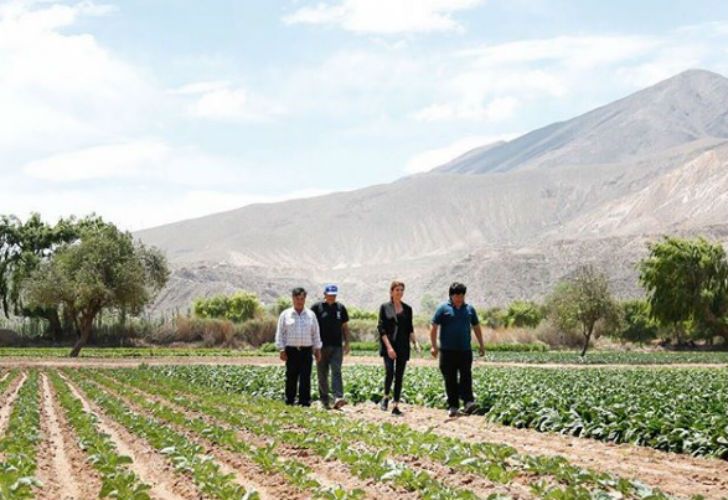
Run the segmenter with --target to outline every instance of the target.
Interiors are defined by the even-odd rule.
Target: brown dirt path
[[[304,448],[295,448],[278,442],[274,450],[283,458],[292,458],[312,469],[310,477],[326,488],[340,487],[347,490],[362,489],[370,499],[394,494],[403,499],[408,494],[403,490],[392,489],[388,483],[362,480],[353,475],[346,465],[336,460],[327,461]],[[230,465],[237,471],[244,470],[249,479],[256,482],[250,484],[258,491],[262,498],[298,498],[301,494],[282,477],[268,474],[260,470],[258,466],[243,455],[233,453],[185,429],[172,426],[176,431],[186,435],[190,439],[204,445],[219,461],[221,465]],[[256,447],[263,447],[271,443],[265,439],[243,429],[234,429],[229,425],[208,415],[187,409],[175,402],[150,392],[143,391],[129,385],[127,388],[155,402],[163,405],[183,414],[190,419],[201,419],[207,423],[235,431],[238,438]],[[128,406],[136,411],[146,413],[127,399],[102,385],[98,385],[104,390],[125,401]],[[240,476],[238,480],[245,480]]]
[[[200,496],[192,481],[180,474],[176,473],[163,456],[159,454],[154,450],[143,440],[133,435],[126,429],[108,417],[71,382],[61,375],[75,397],[80,400],[86,412],[97,416],[98,421],[97,426],[100,431],[110,436],[119,454],[130,457],[133,461],[129,466],[142,481],[151,486],[150,494],[153,498],[163,500],[190,499],[196,499]]]
[[[41,374],[41,430],[42,440],[40,444],[37,463],[38,478],[44,486],[36,492],[36,498],[52,500],[70,500],[80,498],[97,498],[101,487],[101,481],[97,472],[88,461],[88,457],[79,447],[74,445],[76,437],[56,399],[46,375]]]
[[[2,437],[9,422],[9,419],[12,412],[13,405],[18,396],[20,389],[27,379],[27,374],[22,373],[22,375],[14,380],[10,385],[6,391],[0,398],[0,437]]]
[[[226,357],[206,356],[171,357],[129,358],[34,358],[12,357],[2,358],[2,364],[7,367],[26,368],[38,367],[43,368],[81,367],[98,368],[114,368],[137,367],[143,364],[152,366],[167,365],[233,365],[260,366],[283,365],[277,357],[271,356]],[[672,364],[604,364],[586,365],[547,363],[490,362],[476,359],[474,367],[513,367],[586,369],[591,368],[652,368],[656,369],[677,368],[727,368],[728,364],[695,363],[691,364],[680,363]],[[344,365],[359,365],[378,366],[382,365],[382,359],[377,356],[346,356]],[[437,361],[427,358],[413,358],[408,362],[408,366],[422,366],[437,367]]]
[[[626,478],[637,479],[646,484],[656,487],[669,494],[686,497],[699,494],[712,498],[724,498],[728,493],[728,461],[716,459],[696,458],[690,456],[663,452],[649,448],[623,444],[617,445],[584,438],[578,438],[549,433],[542,433],[528,429],[518,429],[487,422],[483,417],[475,416],[449,419],[443,410],[403,405],[404,417],[396,420],[423,431],[431,429],[436,433],[465,440],[498,443],[508,445],[525,454],[536,455],[560,455],[569,460],[573,465],[611,473]],[[372,422],[392,422],[392,416],[372,404],[363,404],[343,409],[348,416]]]

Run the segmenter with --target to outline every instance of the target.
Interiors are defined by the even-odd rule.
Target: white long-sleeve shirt
[[[283,351],[287,347],[312,347],[319,350],[322,346],[318,321],[314,312],[305,307],[300,314],[292,307],[283,311],[279,317],[275,339],[275,344],[279,351]]]

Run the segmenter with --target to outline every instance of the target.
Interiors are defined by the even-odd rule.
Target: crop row
[[[65,371],[66,375],[79,385],[87,396],[93,401],[108,415],[130,431],[148,442],[152,447],[165,456],[178,472],[188,475],[203,495],[210,498],[253,498],[257,496],[254,492],[246,492],[244,488],[233,481],[233,476],[222,472],[219,465],[209,456],[204,454],[201,446],[165,425],[157,419],[134,412],[118,399],[110,396],[96,385],[84,380],[72,371]]]
[[[134,472],[130,470],[128,466],[132,461],[128,456],[120,455],[113,442],[108,435],[100,432],[95,415],[86,412],[80,400],[75,397],[59,376],[57,372],[53,371],[49,375],[60,404],[70,425],[77,437],[77,442],[80,448],[84,450],[89,457],[89,461],[100,474],[102,483],[99,497],[123,498],[137,500],[148,500],[150,486],[141,482]]]
[[[632,443],[667,451],[728,458],[728,371],[712,369],[661,369],[631,368],[557,369],[508,367],[504,368],[477,368],[474,372],[474,387],[480,411],[488,420],[516,427],[528,428],[608,441]],[[213,368],[187,366],[164,369],[167,374],[197,385],[281,400],[285,373],[280,367],[245,367],[221,366]],[[433,368],[410,368],[405,378],[403,398],[407,403],[445,408],[444,386],[439,371]],[[381,397],[382,370],[376,367],[356,366],[344,368],[346,396],[351,402],[378,401]]]
[[[107,376],[107,370],[100,370],[85,378],[95,382],[115,393],[160,421],[194,433],[232,452],[245,455],[258,465],[265,474],[279,473],[298,489],[320,498],[357,498],[363,494],[357,491],[348,492],[338,488],[332,489],[323,487],[311,474],[310,468],[296,460],[282,458],[275,452],[274,444],[256,446],[238,435],[234,429],[218,425],[204,418],[190,418],[186,413],[176,410],[174,406],[182,406],[188,411],[201,411],[200,405],[194,401],[186,399],[182,395],[159,389],[148,395],[144,395],[128,387],[135,386],[128,377],[124,377],[123,384]],[[166,397],[173,400],[174,404],[163,404],[154,399],[158,397]],[[136,384],[139,389],[147,388],[143,385]]]
[[[433,493],[442,486],[430,482],[421,472],[408,472],[402,464],[393,468],[387,457],[410,457],[441,464],[463,472],[476,474],[496,484],[509,484],[517,477],[526,478],[533,494],[553,498],[593,498],[602,495],[617,494],[632,498],[664,498],[661,494],[638,483],[575,467],[562,458],[519,455],[511,447],[490,443],[470,443],[428,432],[418,432],[405,425],[373,424],[348,419],[337,413],[287,407],[277,401],[240,394],[235,395],[203,386],[197,386],[175,377],[176,368],[168,369],[116,370],[111,373],[121,383],[171,399],[180,404],[212,416],[233,426],[310,449],[324,457],[334,457],[348,464],[355,474],[382,479],[392,479],[404,488]],[[379,450],[368,455],[365,450]],[[213,373],[216,368],[207,368]]]
[[[38,376],[37,372],[31,371],[19,391],[12,410],[4,436],[0,441],[0,453],[2,457],[0,464],[0,498],[33,498],[33,488],[41,485],[35,476],[36,466],[36,456],[40,435],[40,406]]]

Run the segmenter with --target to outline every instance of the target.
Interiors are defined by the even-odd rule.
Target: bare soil
[[[276,356],[245,356],[241,357],[211,356],[186,356],[178,357],[170,356],[168,357],[131,358],[56,358],[8,357],[2,358],[2,364],[9,368],[30,368],[34,367],[49,368],[78,367],[111,368],[137,367],[144,364],[152,366],[167,365],[232,365],[259,366],[284,365]],[[725,369],[728,364],[695,363],[657,364],[609,364],[587,365],[548,363],[534,363],[492,362],[475,359],[475,367],[516,367],[581,369],[596,368],[630,368],[647,367],[657,369],[680,368],[706,368]],[[378,356],[346,356],[343,365],[359,365],[378,366],[382,365],[382,358]],[[437,360],[429,358],[411,358],[407,366],[421,366],[438,367]]]
[[[354,476],[345,464],[334,460],[327,461],[304,448],[298,448],[279,443],[274,450],[283,458],[292,458],[312,469],[311,477],[324,487],[332,488],[340,487],[346,490],[362,489],[370,499],[388,495],[396,494],[399,499],[407,496],[407,492],[390,487],[389,483],[363,480]],[[239,475],[241,471],[245,471],[245,476],[238,477],[239,484],[250,485],[259,492],[263,498],[300,498],[300,493],[291,487],[284,478],[260,471],[258,466],[242,456],[230,452],[206,440],[183,429],[175,428],[175,430],[204,445],[211,454],[218,458],[222,465],[232,466],[234,474]],[[229,425],[208,415],[196,412],[152,393],[129,388],[149,399],[165,405],[183,414],[190,419],[201,419],[207,423],[229,429]],[[240,429],[233,429],[238,438],[256,447],[268,446],[268,441],[250,432]],[[128,406],[140,412],[145,412],[123,397],[114,395],[123,399]]]
[[[133,462],[129,465],[141,481],[151,486],[150,494],[153,498],[162,500],[183,499],[195,499],[200,497],[199,493],[190,479],[180,474],[176,473],[166,460],[164,456],[158,453],[145,441],[135,436],[123,427],[108,417],[73,384],[66,380],[75,397],[79,398],[83,405],[86,412],[96,415],[98,419],[98,426],[100,431],[110,436],[119,454],[130,457]]]
[[[488,442],[508,445],[525,454],[563,456],[575,465],[599,471],[607,472],[626,478],[637,479],[668,494],[685,497],[700,494],[710,498],[722,498],[728,494],[728,461],[716,459],[699,458],[656,450],[649,448],[623,444],[617,445],[594,440],[539,432],[528,429],[518,429],[488,422],[479,416],[448,418],[444,410],[439,410],[403,405],[404,416],[396,420],[424,432],[429,429],[439,434],[475,442]],[[393,417],[372,404],[363,404],[343,409],[348,416],[372,422],[392,422]]]
[[[41,375],[41,431],[42,439],[37,460],[37,476],[44,486],[36,492],[36,498],[52,500],[60,499],[69,500],[80,498],[97,498],[101,487],[100,477],[88,460],[88,456],[76,445],[77,439],[55,397],[46,375]]]

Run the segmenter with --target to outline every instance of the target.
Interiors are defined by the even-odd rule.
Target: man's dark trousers
[[[311,381],[312,359],[312,347],[286,347],[287,360],[286,363],[286,405],[294,405],[296,394],[298,387],[298,401],[301,406],[310,406],[311,402]]]
[[[440,369],[444,377],[448,403],[448,408],[459,408],[459,399],[462,399],[464,403],[472,402],[474,399],[472,387],[472,367],[473,357],[472,350],[440,350]]]

